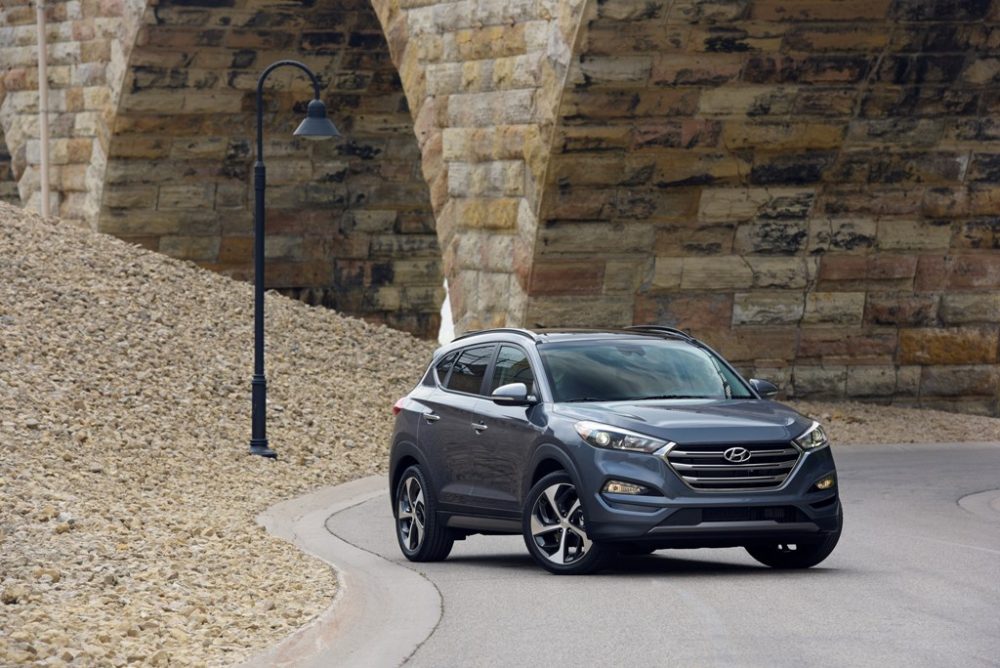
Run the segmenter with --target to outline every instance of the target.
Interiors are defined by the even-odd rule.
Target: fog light
[[[836,477],[834,474],[830,474],[820,479],[820,480],[815,483],[814,487],[818,490],[822,491],[826,490],[831,489],[835,486],[836,482]]]
[[[640,495],[648,493],[650,490],[643,486],[627,482],[612,480],[606,483],[603,490],[604,492],[617,494]]]

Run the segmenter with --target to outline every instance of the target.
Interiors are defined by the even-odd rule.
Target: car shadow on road
[[[621,555],[599,573],[603,576],[646,576],[655,574],[689,577],[723,575],[764,576],[780,573],[785,579],[795,571],[779,571],[753,562],[735,563],[724,561],[714,561],[710,558],[696,559],[674,556],[667,550],[652,555],[636,556]],[[445,563],[459,563],[467,565],[478,565],[491,569],[515,570],[521,572],[536,572],[541,575],[545,572],[526,554],[481,554],[481,555],[450,556]],[[823,576],[846,574],[844,569],[817,566],[810,569],[798,571],[798,575]]]

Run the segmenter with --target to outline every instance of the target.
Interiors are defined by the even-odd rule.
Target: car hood
[[[691,400],[669,400],[561,403],[554,406],[554,412],[570,419],[592,420],[683,444],[706,443],[743,443],[788,441],[801,435],[813,422],[787,406],[764,400],[736,400],[695,399]]]

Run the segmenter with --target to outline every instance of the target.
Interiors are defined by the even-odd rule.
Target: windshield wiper
[[[700,395],[663,394],[665,395],[655,395],[640,397],[630,400],[635,401],[655,400],[674,399],[707,399],[712,397]]]

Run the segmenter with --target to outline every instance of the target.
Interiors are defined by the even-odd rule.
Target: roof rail
[[[537,335],[529,330],[520,328],[498,327],[500,328],[492,328],[470,331],[456,337],[452,341],[456,341],[477,335],[491,333],[508,333],[521,335],[537,341]]]
[[[677,328],[666,326],[645,324],[647,325],[636,325],[625,327],[626,330],[635,331],[643,331],[653,333],[659,333],[678,337],[690,341],[695,341],[694,337],[687,333]]]

